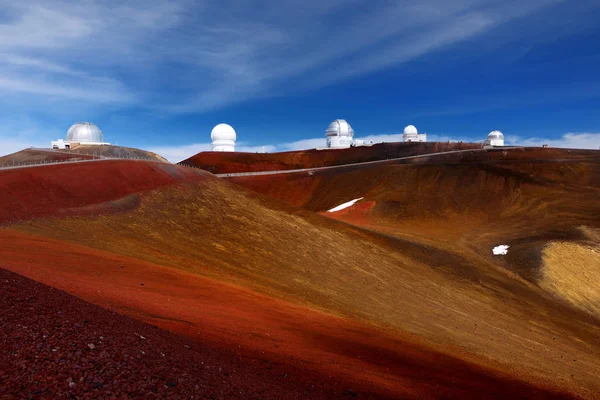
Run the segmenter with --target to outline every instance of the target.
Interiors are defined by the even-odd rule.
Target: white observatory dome
[[[235,150],[236,133],[232,126],[222,123],[217,125],[212,129],[211,136],[213,148],[213,151],[219,151],[234,152]]]
[[[494,130],[488,134],[487,139],[485,142],[486,145],[497,146],[504,146],[504,136],[500,131],[496,130]]]
[[[502,141],[504,138],[504,136],[501,131],[495,130],[491,132],[490,132],[488,136],[488,139],[493,140],[501,139]]]
[[[342,119],[337,119],[331,123],[326,130],[327,148],[347,148],[351,146],[353,142],[354,130],[346,120]]]
[[[404,134],[407,135],[417,135],[418,133],[417,128],[413,125],[409,125],[404,128]]]
[[[331,136],[344,136],[353,137],[354,133],[353,129],[347,121],[343,119],[337,119],[331,123],[328,127],[326,131],[326,136],[330,137]]]
[[[77,123],[71,126],[68,131],[66,137],[66,142],[93,143],[103,143],[103,134],[101,130],[95,125],[91,123],[87,122],[80,122],[82,123]]]

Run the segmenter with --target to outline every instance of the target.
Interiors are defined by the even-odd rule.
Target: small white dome
[[[418,134],[417,128],[413,125],[409,125],[404,128],[404,134],[409,135],[414,135]]]
[[[75,124],[70,127],[67,133],[66,138],[66,142],[73,142],[84,143],[88,142],[103,143],[103,134],[101,130],[95,125],[91,123],[87,122],[81,122]]]
[[[326,131],[326,137],[337,136],[343,136],[352,138],[354,135],[354,130],[346,120],[342,119],[337,119],[331,123],[328,127]]]
[[[501,131],[495,130],[491,132],[490,132],[488,136],[488,139],[504,139],[504,136]]]
[[[234,129],[230,125],[222,123],[215,126],[212,130],[211,135],[211,139],[214,141],[219,140],[236,141],[236,133]]]

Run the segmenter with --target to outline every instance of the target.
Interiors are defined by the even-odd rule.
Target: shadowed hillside
[[[458,170],[454,172],[444,172],[445,166],[458,166],[465,171],[486,166],[493,168],[500,164],[503,168],[515,171],[514,176],[518,175],[520,167],[526,169],[519,174],[524,178],[533,179],[551,179],[554,184],[560,181],[575,183],[585,179],[590,180],[590,184],[598,185],[600,180],[595,170],[582,170],[578,163],[597,163],[600,158],[599,151],[583,150],[571,150],[540,148],[515,148],[511,149],[476,150],[457,153],[433,154],[417,158],[383,161],[379,163],[363,165],[339,166],[329,169],[317,169],[309,173],[304,171],[281,174],[228,177],[227,180],[270,197],[315,211],[323,211],[354,198],[362,197],[361,193],[376,187],[380,193],[390,196],[397,196],[395,186],[388,191],[386,179],[397,179],[393,177],[379,179],[379,171],[390,171],[398,166],[396,171],[403,171],[401,165],[410,164],[427,165],[435,168],[455,182],[463,179]],[[478,200],[485,191],[476,186],[467,188],[478,195],[469,199]],[[421,190],[432,196],[443,195],[437,191]],[[465,182],[459,182],[461,186],[469,186],[469,177],[465,176]],[[434,204],[435,208],[423,208],[433,212],[440,207]],[[420,167],[412,167],[409,171],[420,171]],[[409,205],[417,203],[406,199],[405,204]],[[553,165],[550,163],[571,165],[569,167]],[[415,191],[414,187],[405,192]],[[440,190],[445,182],[441,182]],[[445,197],[452,199],[454,195]],[[430,185],[429,181],[423,183]]]
[[[476,149],[481,149],[483,145],[472,143],[443,143],[439,142],[419,143],[401,142],[403,143],[381,143],[370,146],[361,146],[347,149],[325,150],[307,150],[273,153],[210,152],[201,152],[181,162],[179,164],[192,166],[209,171],[216,174],[227,173],[299,169],[332,166],[412,156],[423,154],[457,150]]]
[[[328,373],[356,381],[358,385],[381,393],[424,396],[445,388],[449,398],[475,392],[484,397],[498,392],[473,389],[474,380],[457,387],[433,380],[418,384],[408,373],[402,355],[414,345],[473,365],[489,374],[556,388],[591,398],[598,391],[599,323],[490,257],[490,244],[528,213],[539,219],[548,203],[562,213],[575,198],[575,188],[543,184],[500,165],[457,164],[444,167],[437,165],[389,165],[372,168],[355,168],[330,176],[331,170],[318,172],[303,206],[318,211],[364,195],[369,207],[361,207],[368,231],[255,194],[201,172],[199,181],[184,179],[189,170],[173,166],[172,175],[181,183],[153,189],[140,186],[137,203],[116,213],[109,213],[101,201],[113,202],[115,195],[97,199],[92,215],[71,210],[60,216],[13,224],[0,231],[0,255],[9,268],[82,297],[186,335],[252,351],[258,349],[279,362],[317,363]],[[561,217],[534,224],[525,219],[514,231],[526,234],[556,226],[592,225],[597,217],[597,203],[580,201]],[[597,164],[588,161],[579,167],[593,183]],[[104,180],[97,190],[112,193],[118,180]],[[430,368],[440,368],[436,357],[421,366],[426,376]],[[594,194],[597,188],[580,185],[578,194]],[[145,181],[156,172],[149,170],[135,181]],[[85,176],[92,170],[81,170],[72,179]],[[558,196],[574,192],[563,204]],[[353,207],[344,215],[353,223]],[[57,255],[53,248],[67,249]],[[501,215],[497,226],[489,225]],[[66,191],[80,189],[60,186]]]

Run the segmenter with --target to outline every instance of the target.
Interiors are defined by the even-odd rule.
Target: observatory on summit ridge
[[[326,130],[326,147],[331,149],[342,148],[348,148],[352,146],[353,142],[354,130],[346,120],[342,119],[336,119],[330,124]]]
[[[342,149],[351,147],[367,145],[364,140],[358,140],[354,139],[354,131],[350,124],[345,119],[336,119],[330,124],[326,130],[326,149]]]
[[[236,134],[235,130],[229,125],[224,123],[220,123],[214,127],[211,133],[212,144],[214,152],[235,152],[235,148]]]
[[[403,137],[403,141],[406,142],[426,142],[427,140],[427,135],[425,134],[419,134],[417,128],[413,125],[409,125],[405,127]]]
[[[488,134],[487,138],[484,143],[484,145],[495,146],[504,146],[504,135],[498,130],[494,130]]]
[[[111,143],[104,142],[103,133],[95,124],[88,122],[80,122],[71,126],[67,132],[65,140],[61,139],[55,141],[51,141],[51,145],[53,149],[69,149],[77,145],[83,144],[86,145],[108,145]]]

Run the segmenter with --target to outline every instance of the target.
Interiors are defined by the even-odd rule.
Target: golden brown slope
[[[443,245],[443,231],[421,242],[417,236],[406,241],[365,231],[260,196],[213,178],[203,180],[201,184],[167,187],[144,194],[138,207],[127,214],[41,220],[13,226],[5,232],[17,232],[59,240],[158,264],[197,275],[227,281],[299,304],[358,319],[388,331],[393,337],[403,331],[417,335],[452,355],[503,370],[510,375],[559,387],[590,398],[600,387],[598,380],[600,347],[597,338],[600,331],[596,321],[557,302],[540,289],[473,255],[469,242],[455,240],[456,252]],[[420,232],[437,221],[468,221],[455,201],[445,200],[448,206],[424,218]],[[393,171],[414,166],[390,166],[371,170],[374,192],[384,196],[388,185],[398,177]],[[421,167],[426,169],[406,176],[418,183],[422,174],[440,182],[450,180],[454,189],[462,180],[442,172]],[[502,179],[488,177],[485,171],[474,170],[477,183],[496,182],[501,194],[505,191]],[[475,205],[488,204],[483,199],[477,199]],[[520,204],[518,196],[507,202]]]
[[[22,150],[18,152],[0,157],[0,166],[5,165],[36,164],[36,163],[64,161],[68,160],[73,161],[98,158],[100,157],[130,159],[142,159],[168,163],[168,160],[157,154],[146,150],[110,145],[79,145],[71,149],[65,150],[41,149],[31,148]]]
[[[251,370],[233,371],[225,375],[236,380],[258,369],[263,375],[266,383],[275,381],[283,390],[259,391],[261,385],[255,385],[251,398],[378,398],[434,398],[562,398],[566,396],[521,382],[508,374],[471,364],[433,350],[418,340],[398,333],[392,336],[355,322],[274,299],[237,286],[130,258],[64,242],[8,231],[0,231],[0,248],[4,258],[10,260],[10,268],[57,288],[66,290],[82,298],[193,339],[205,351],[217,350],[224,358],[220,362],[243,361],[252,365]],[[144,341],[154,348],[157,336],[144,334]],[[226,392],[231,388],[230,379],[225,379],[220,389]],[[203,359],[204,368],[215,368],[214,360]],[[319,395],[315,386],[328,388],[328,396]],[[97,370],[112,367],[98,362],[94,364]],[[36,368],[38,374],[43,375],[45,368]],[[60,256],[55,255],[58,247],[61,251]]]
[[[72,161],[76,161],[90,159],[94,159],[94,155],[71,153],[67,151],[56,151],[49,149],[25,149],[20,151],[0,157],[0,166],[15,166],[26,164],[32,164],[61,162],[69,160]]]
[[[353,207],[325,215],[370,229],[418,243],[425,243],[448,252],[456,253],[485,268],[496,265],[506,268],[532,283],[548,289],[548,284],[542,284],[542,253],[550,241],[568,240],[576,246],[590,242],[579,228],[585,225],[600,226],[600,152],[592,150],[523,149],[436,156],[426,159],[424,165],[391,165],[367,166],[316,171],[312,176],[304,173],[269,176],[235,177],[232,181],[276,198],[322,212],[349,200],[365,197]],[[500,244],[510,245],[511,249],[506,257],[492,257],[492,248]],[[586,256],[585,264],[598,265],[598,260]],[[578,292],[579,303],[593,302],[580,297],[590,297]],[[556,290],[547,290],[554,296],[565,297]],[[597,281],[591,278],[590,283],[593,287]],[[584,309],[596,309],[592,304]],[[554,282],[551,287],[561,284]]]
[[[153,152],[141,149],[120,146],[112,145],[89,145],[81,144],[70,150],[71,153],[82,154],[93,154],[111,158],[137,158],[163,162],[169,162],[165,158]]]

